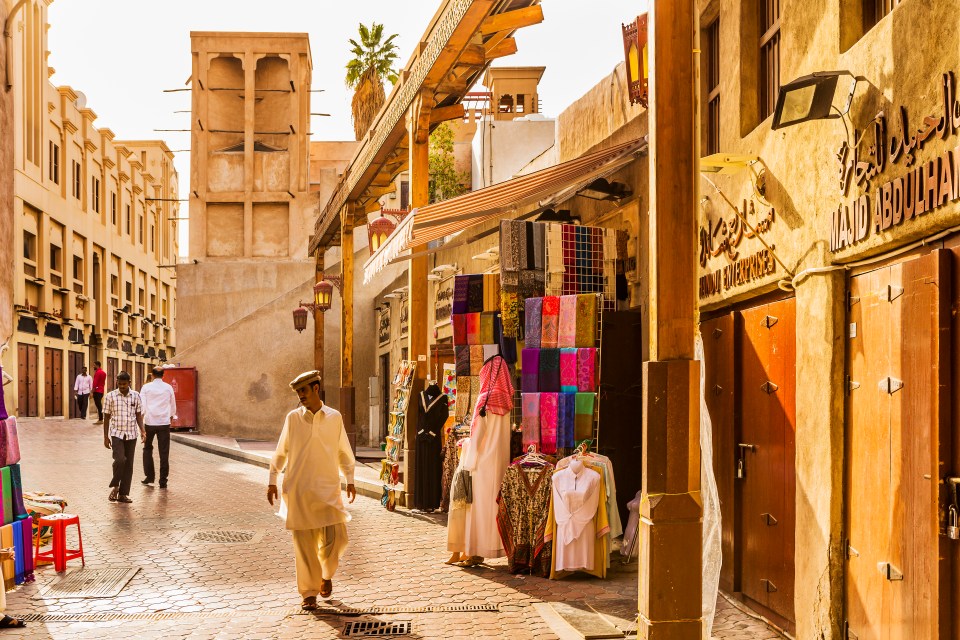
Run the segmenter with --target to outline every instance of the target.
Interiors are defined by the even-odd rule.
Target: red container
[[[196,367],[165,367],[163,380],[173,387],[177,406],[177,416],[171,424],[171,429],[197,429],[197,401],[198,375]]]

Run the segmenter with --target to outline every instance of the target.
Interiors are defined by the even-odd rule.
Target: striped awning
[[[615,146],[586,154],[576,159],[465,194],[445,201],[414,209],[364,265],[364,283],[368,282],[389,263],[416,246],[418,253],[426,244],[476,225],[495,220],[511,212],[517,212],[533,203],[547,206],[570,197],[577,191],[598,178],[607,176],[624,167],[647,148],[647,138],[638,138]],[[557,198],[562,193],[565,197]]]

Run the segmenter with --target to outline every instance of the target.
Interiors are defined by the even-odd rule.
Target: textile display
[[[488,345],[497,342],[494,337],[494,312],[484,312],[479,314],[479,327],[478,340],[475,344]]]
[[[453,341],[455,345],[463,345],[467,344],[466,317],[464,314],[453,314],[452,317]]]
[[[500,355],[500,348],[498,344],[483,344],[481,346],[483,350],[483,362],[485,362],[491,358],[495,356]]]
[[[467,376],[471,375],[470,350],[470,346],[466,344],[458,344],[454,346],[455,360],[455,371],[457,376]]]
[[[593,437],[593,424],[595,397],[595,393],[577,393],[575,403],[575,432],[574,437],[577,442]]]
[[[539,375],[539,391],[544,392],[560,392],[560,349],[541,349],[539,358],[540,362]]]
[[[500,248],[501,272],[518,272],[526,267],[525,242],[525,222],[516,220],[505,220],[500,222]]]
[[[470,376],[479,376],[482,367],[484,362],[484,346],[481,344],[469,345],[470,355]]]
[[[543,298],[531,297],[524,300],[525,342],[525,348],[541,348],[542,321],[542,310]]]
[[[514,292],[515,292],[519,289],[520,273],[519,271],[501,271],[501,288]]]
[[[532,251],[533,255],[532,265],[530,268],[543,272],[545,268],[545,247],[546,239],[545,235],[546,229],[546,224],[529,222],[526,227],[533,229],[532,240],[532,250],[528,246],[528,251]],[[528,265],[532,262],[528,255]]]
[[[501,298],[500,302],[502,329],[504,337],[519,338],[520,322],[520,313],[521,303],[518,293],[501,290]],[[456,337],[454,341],[456,344]]]
[[[480,312],[475,313],[469,313],[465,314],[466,330],[466,344],[471,345],[476,345],[481,344],[480,339]]]
[[[13,545],[15,553],[15,584],[22,584],[24,581],[24,573],[25,569],[24,562],[24,548],[23,543],[22,528],[24,521],[16,520],[12,523]]]
[[[576,255],[575,251],[576,241],[575,235],[576,231],[576,227],[572,225],[562,225],[561,229],[564,272],[562,294],[577,294],[576,262]]]
[[[574,348],[562,348],[560,351],[560,391],[567,393],[574,393],[578,391],[578,350]]]
[[[457,396],[458,400],[455,414],[458,421],[462,421],[466,415],[472,411],[473,401],[475,397],[472,393],[473,387],[472,376],[458,376],[456,381],[457,389]]]
[[[575,425],[576,393],[560,393],[558,397],[558,416],[557,439],[557,447],[563,449],[570,449],[576,447],[575,436]]]
[[[4,524],[10,524],[15,518],[13,506],[13,496],[10,466],[0,468],[0,477],[2,477],[3,520]]]
[[[452,314],[466,314],[468,311],[468,298],[469,278],[465,275],[456,275],[454,282],[454,298],[452,306]]]
[[[596,347],[597,311],[597,305],[598,299],[595,294],[581,294],[577,296],[577,307],[576,314],[577,318],[575,346],[583,348],[592,347]]]
[[[497,519],[498,529],[508,561],[508,567],[511,573],[527,573],[547,577],[551,570],[552,545],[546,543],[544,538],[551,499],[553,467],[548,464],[538,468],[527,469],[515,461],[506,470],[501,486]]]
[[[67,501],[61,496],[40,491],[35,492],[24,492],[23,497],[26,510],[29,516],[35,521],[44,516],[59,513],[63,513],[67,506]],[[51,528],[46,526],[42,528],[38,528],[38,534],[41,538],[43,544],[47,543],[51,534]]]
[[[10,473],[13,509],[13,513],[15,518],[26,515],[26,510],[24,504],[23,497],[21,471],[19,463],[8,466]]]
[[[544,296],[542,304],[542,326],[540,346],[545,349],[558,347],[559,329],[559,321],[560,301],[558,296]]]
[[[540,393],[540,432],[541,452],[548,454],[556,454],[557,446],[558,404],[558,393]]]
[[[443,366],[442,385],[442,391],[448,398],[448,409],[451,416],[455,414],[456,400],[456,373],[455,366],[445,362]]]
[[[530,270],[520,271],[518,291],[521,298],[542,297],[545,291],[545,277],[543,271]]]
[[[2,572],[4,581],[5,589],[9,591],[15,587],[15,560],[2,561]],[[8,523],[0,528],[0,547],[9,548],[14,546],[13,535],[13,525]]]
[[[449,415],[447,398],[437,384],[430,384],[420,394],[420,405],[421,413],[418,423],[418,430],[415,437],[415,454],[417,462],[413,480],[413,497],[414,507],[421,510],[433,510],[439,508],[441,500],[442,462],[442,434],[444,425]]]
[[[522,444],[525,452],[530,445],[535,445],[539,451],[541,434],[540,423],[540,393],[522,393],[521,397],[522,417]]]
[[[483,274],[483,312],[495,312],[500,310],[500,279],[499,274]]]
[[[533,348],[524,348],[521,352],[521,390],[526,393],[530,393],[539,391],[540,360],[540,350]]]
[[[33,581],[33,573],[35,569],[33,547],[34,545],[32,520],[24,518],[21,522],[22,543],[26,551],[24,555],[25,575],[26,581]]]
[[[2,393],[0,393],[0,421],[5,421],[9,417],[5,405],[5,401]],[[0,382],[2,382],[2,367],[0,367]],[[0,388],[2,388],[2,384],[0,384]]]
[[[494,328],[495,336],[499,335],[498,341],[500,353],[510,365],[517,363],[517,340],[513,337],[508,337],[503,334],[499,316],[495,320]]]
[[[18,463],[21,457],[17,429],[17,422],[15,416],[9,416],[4,420],[0,420],[0,460],[1,466],[5,466]]]
[[[555,516],[556,527],[553,554],[555,571],[595,570],[597,562],[596,548],[598,534],[596,516],[601,503],[601,474],[587,467],[578,460],[573,460],[566,469],[555,471],[553,478],[553,498],[552,505]]]
[[[577,296],[573,295],[565,295],[560,297],[559,318],[558,343],[558,347],[576,347],[576,334],[578,319],[577,311],[578,303]]]
[[[556,465],[557,469],[565,468],[571,461],[578,458],[590,467],[600,473],[606,486],[606,493],[601,495],[601,500],[605,499],[609,518],[610,539],[614,539],[624,533],[617,503],[617,490],[612,461],[606,456],[591,451],[583,455],[576,454],[559,460]]]
[[[596,391],[596,348],[582,348],[575,350],[577,362],[576,367],[576,386],[578,391],[583,392],[592,392]]]
[[[472,274],[467,276],[468,280],[467,299],[467,313],[481,313],[484,309],[484,276],[481,274]]]
[[[484,558],[497,558],[505,555],[497,527],[497,499],[502,481],[509,459],[511,433],[509,412],[501,415],[490,409],[494,404],[492,398],[484,417],[475,412],[471,425],[471,443],[476,443],[464,451],[460,464],[471,473],[473,501],[467,509],[465,515],[463,548],[456,549],[470,556],[480,556]],[[494,369],[490,376],[484,377],[484,383],[481,387],[485,393],[490,392],[492,397],[496,387],[509,381],[509,374],[502,373],[506,379],[501,379]],[[448,532],[448,550],[450,541]],[[501,372],[507,368],[502,366]]]

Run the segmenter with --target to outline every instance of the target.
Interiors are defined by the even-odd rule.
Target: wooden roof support
[[[486,59],[491,60],[515,54],[518,50],[516,40],[512,37],[508,37],[499,42],[498,44],[486,52]]]
[[[465,115],[466,112],[462,102],[451,106],[434,109],[432,111],[430,119],[431,124],[435,124],[451,120],[462,119]]]
[[[416,144],[424,144],[428,142],[429,138],[431,119],[431,114],[436,102],[434,95],[425,91],[421,91],[417,96],[411,106],[410,113],[411,122],[413,126],[413,130],[411,136]]]
[[[480,31],[483,36],[487,36],[504,31],[513,31],[520,28],[540,23],[544,19],[542,5],[533,5],[528,7],[517,9],[503,13],[490,16],[484,20],[481,26]]]

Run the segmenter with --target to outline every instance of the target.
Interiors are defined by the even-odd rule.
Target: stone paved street
[[[140,486],[139,446],[131,506],[107,502],[110,456],[103,447],[100,427],[77,420],[22,420],[20,429],[24,488],[62,494],[69,502],[68,511],[81,515],[87,567],[140,567],[140,571],[115,599],[53,599],[38,597],[38,592],[57,576],[49,566],[37,571],[37,580],[7,594],[10,614],[123,614],[95,621],[32,622],[25,630],[4,632],[7,637],[40,638],[338,638],[347,621],[382,620],[414,622],[410,638],[557,638],[535,605],[553,601],[581,602],[616,616],[610,619],[624,628],[636,601],[636,564],[613,567],[610,580],[576,579],[553,581],[508,574],[503,559],[470,571],[446,565],[444,517],[385,511],[376,500],[360,496],[352,506],[351,547],[335,582],[334,607],[424,607],[434,605],[493,605],[493,611],[340,615],[307,615],[299,613],[290,537],[264,500],[266,472],[256,466],[223,458],[175,443],[171,445],[171,476],[169,489]],[[750,618],[720,598],[716,638],[755,640],[780,637],[760,622]],[[212,529],[254,531],[258,537],[248,544],[211,544],[184,541],[192,531]]]

